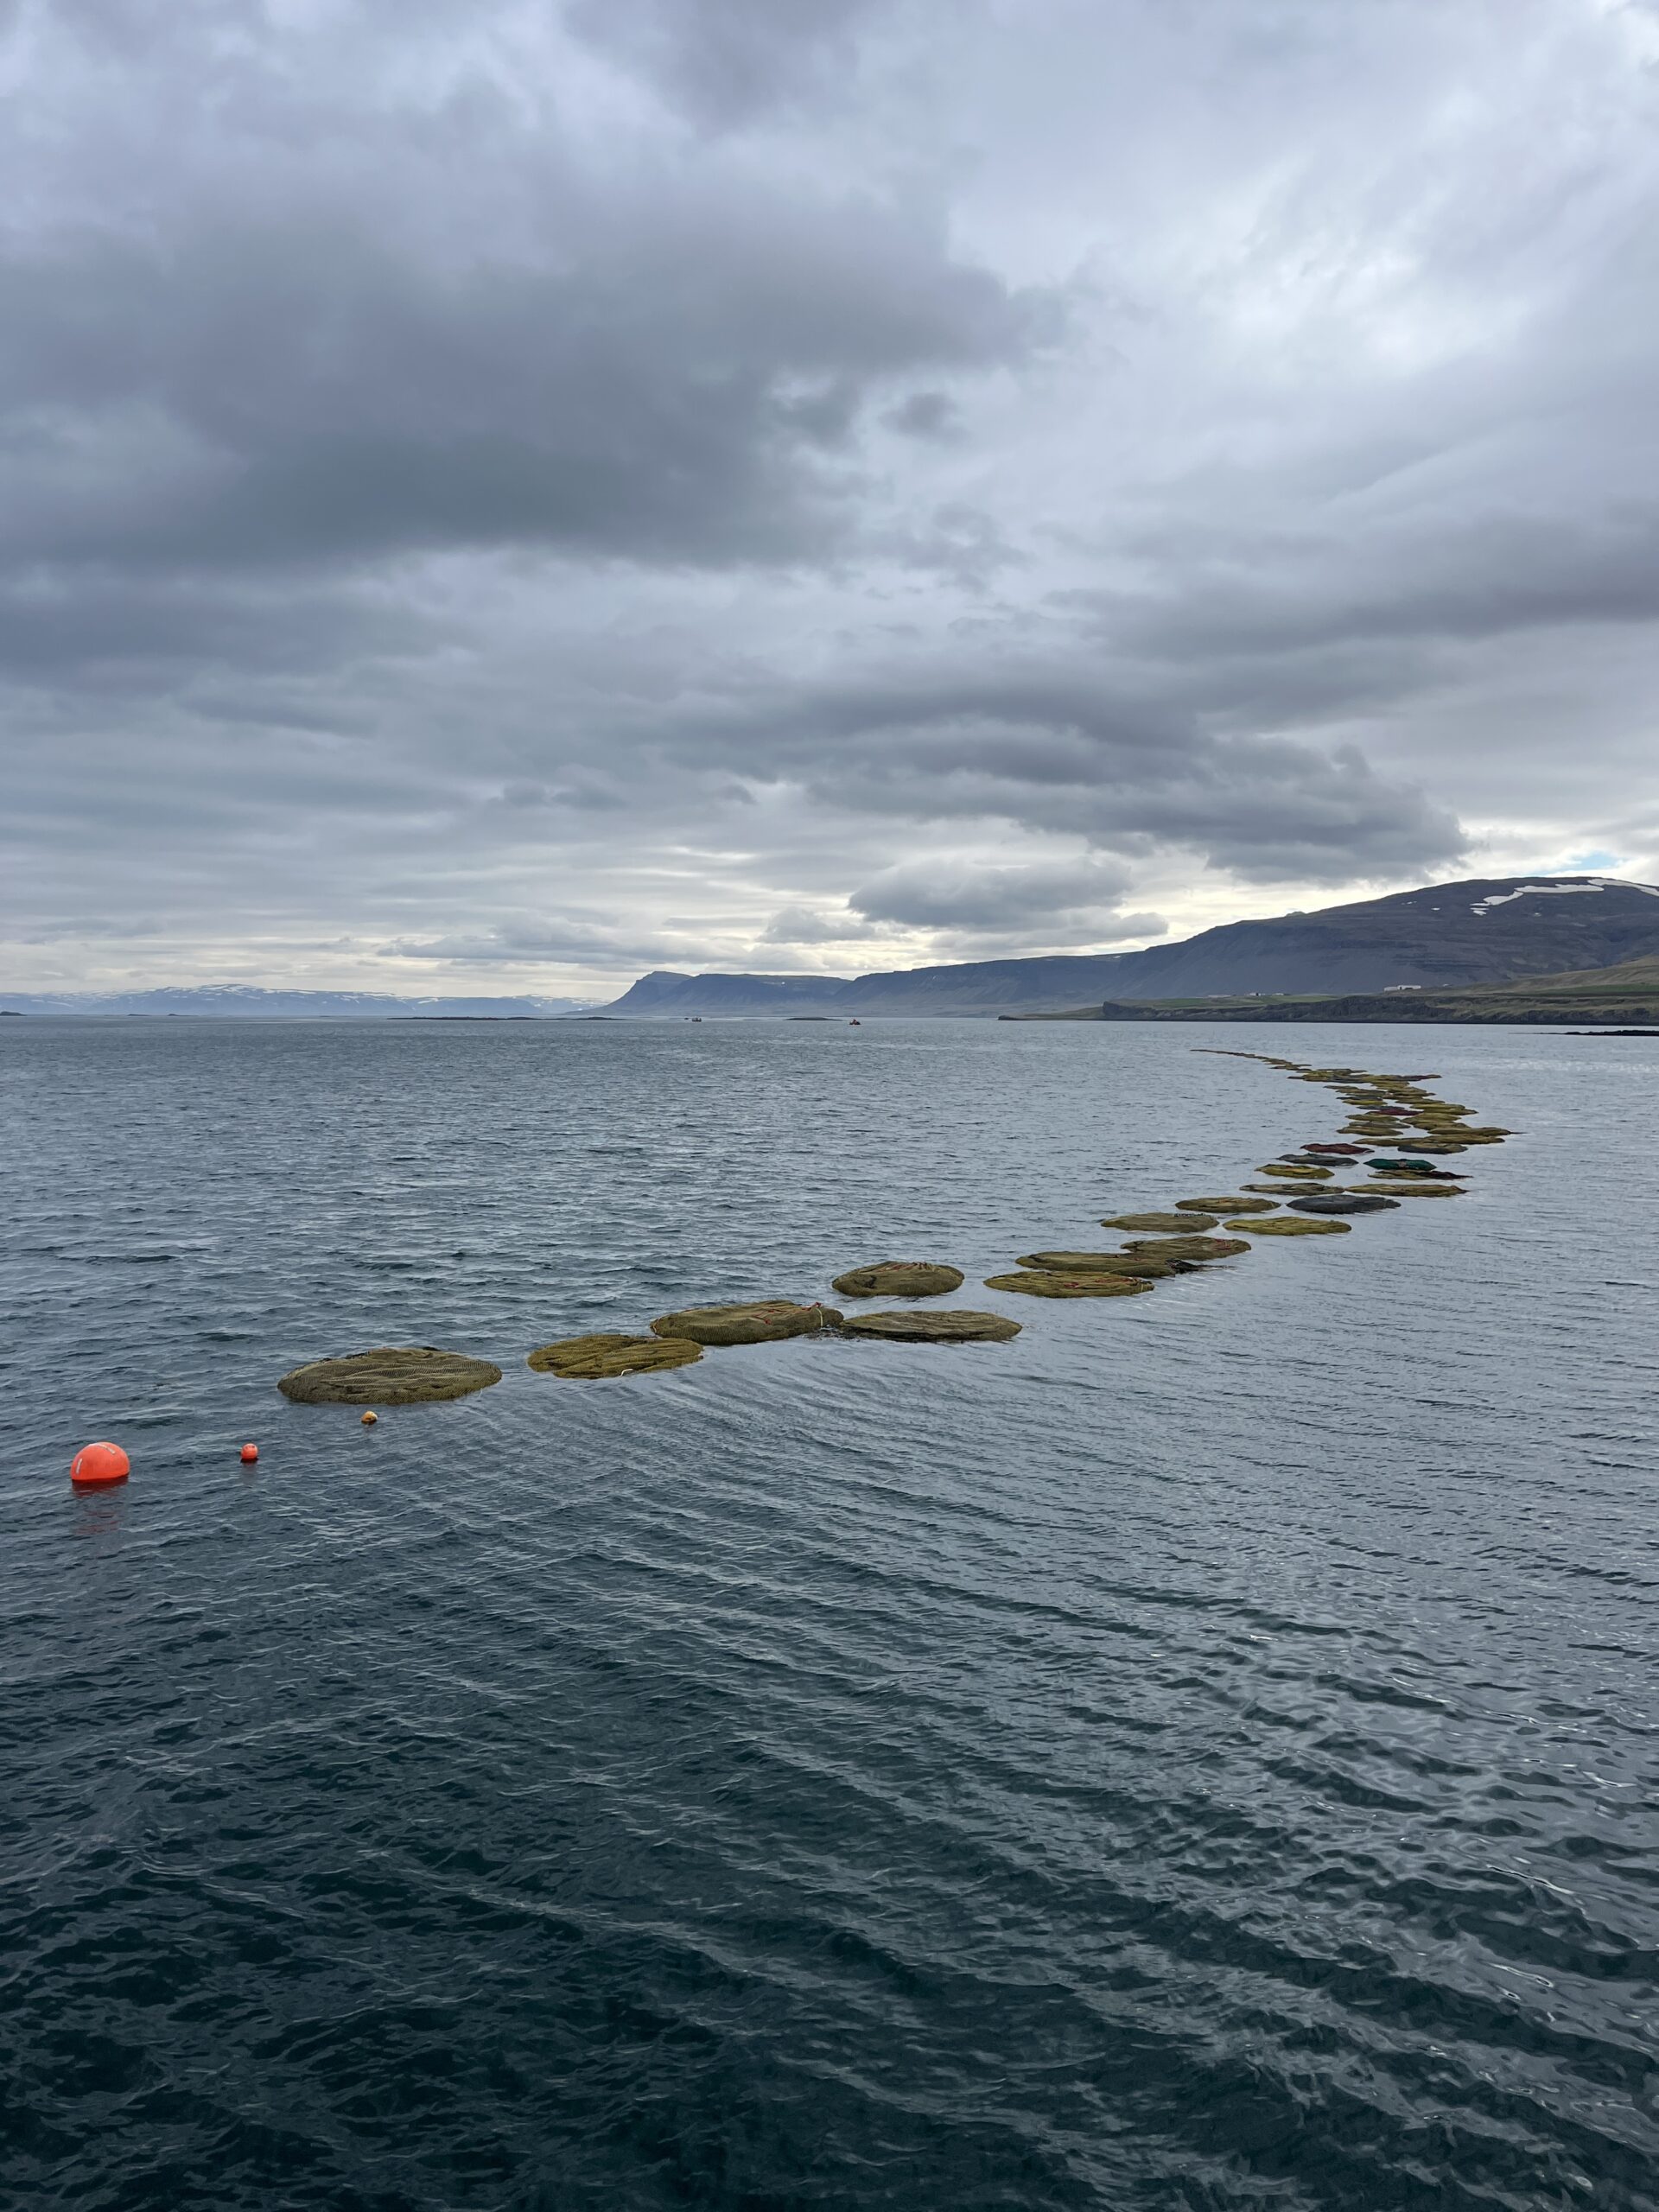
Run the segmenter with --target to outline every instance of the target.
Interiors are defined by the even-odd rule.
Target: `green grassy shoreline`
[[[1659,958],[1649,957],[1615,967],[1463,989],[1423,988],[1371,994],[1259,995],[1115,1001],[1052,1014],[1002,1015],[1001,1020],[1175,1021],[1281,1023],[1336,1021],[1504,1026],[1570,1025],[1659,1027]]]

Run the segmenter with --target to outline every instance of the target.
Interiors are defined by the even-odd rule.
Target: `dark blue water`
[[[33,2208],[1631,2208],[1656,2202],[1656,1341],[1655,1047],[1511,1033],[919,1025],[346,1027],[0,1023],[5,1133],[0,2081],[4,2203]],[[1100,1242],[1099,1215],[1230,1187],[1287,1145],[1334,1131],[1336,1102],[1201,1041],[1443,1074],[1438,1090],[1525,1135],[1465,1158],[1473,1187],[1108,1304],[998,1300],[978,1280],[1033,1248]],[[951,1259],[1026,1327],[1013,1344],[943,1351],[801,1339],[626,1383],[563,1384],[522,1367],[534,1344],[703,1299],[824,1294],[831,1271],[887,1255]],[[296,1361],[380,1341],[430,1342],[497,1357],[505,1381],[467,1402],[384,1414],[289,1406],[272,1386]],[[72,1496],[70,1453],[109,1434],[134,1458],[124,1491]]]

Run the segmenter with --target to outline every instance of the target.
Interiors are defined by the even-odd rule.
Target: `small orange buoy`
[[[243,1464],[253,1464],[258,1460],[258,1449],[256,1444],[251,1442],[244,1444],[241,1448],[239,1457]]]
[[[378,1424],[378,1415],[372,1410],[367,1410],[361,1415],[361,1424],[365,1427]]]
[[[130,1460],[124,1451],[111,1442],[103,1440],[83,1447],[74,1457],[70,1470],[72,1483],[79,1487],[109,1486],[127,1481],[130,1472]]]

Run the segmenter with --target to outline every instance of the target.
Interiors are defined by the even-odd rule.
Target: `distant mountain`
[[[1018,1020],[1081,1020],[1266,1023],[1360,1022],[1560,1026],[1567,1022],[1659,1024],[1659,957],[1647,957],[1603,968],[1455,989],[1396,988],[1381,993],[1292,996],[1266,995],[1104,1001],[1100,1008],[1083,1008],[1064,1014],[1025,1014],[1003,1017]]]
[[[1484,880],[1434,887],[1277,919],[1224,925],[1181,944],[1130,955],[1109,995],[1123,999],[1243,993],[1376,992],[1404,986],[1452,988],[1492,984],[1527,976],[1603,967],[1659,950],[1659,887],[1589,877]]]
[[[1069,1010],[1093,1002],[1255,994],[1374,993],[1407,985],[1453,989],[1572,969],[1598,969],[1659,952],[1659,887],[1593,876],[1484,880],[1433,887],[1308,912],[1221,925],[1180,943],[1120,954],[1058,956],[945,965],[857,976],[650,974],[604,1011],[619,1015],[790,1014],[806,1011],[853,1014],[975,1014]]]
[[[660,1016],[780,1014],[827,1010],[838,1004],[839,995],[849,987],[844,977],[798,976],[753,974],[689,976],[673,971],[652,971],[635,982],[620,1001],[600,1010],[610,1014]]]
[[[544,1018],[588,1011],[587,1001],[537,997],[401,997],[385,994],[270,989],[249,986],[205,986],[105,994],[0,993],[0,1011],[50,1016],[365,1019]]]
[[[604,1012],[626,1016],[790,1015],[804,1013],[985,1014],[1041,1003],[1059,1005],[1105,987],[1117,956],[1057,957],[949,965],[848,978],[839,976],[651,973]]]
[[[102,994],[0,993],[0,1009],[40,1014],[347,1019],[542,1018],[595,1014],[630,1017],[997,1014],[1099,1009],[1101,1003],[1264,995],[1365,995],[1409,986],[1444,991],[1593,969],[1659,955],[1659,887],[1597,876],[1485,880],[1437,886],[1307,912],[1222,925],[1181,942],[1127,953],[1044,957],[932,966],[856,976],[652,972],[608,1007],[550,997],[426,997],[219,986]]]

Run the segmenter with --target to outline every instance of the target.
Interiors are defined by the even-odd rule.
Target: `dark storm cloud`
[[[859,196],[768,200],[679,193],[669,206],[632,193],[602,210],[547,207],[528,248],[444,265],[373,228],[357,210],[200,212],[166,238],[74,230],[32,241],[0,267],[0,403],[10,424],[0,558],[64,563],[208,565],[353,558],[449,545],[525,544],[654,561],[785,559],[826,548],[842,526],[850,481],[838,454],[866,398],[912,372],[981,369],[1019,357],[1037,330],[1036,304],[953,257],[924,216]]]
[[[1128,868],[1108,861],[969,864],[919,859],[897,864],[862,884],[849,895],[850,906],[868,919],[893,921],[906,927],[1002,933],[1082,921],[1093,930],[1127,935],[1151,934],[1160,926],[1156,917],[1116,912],[1133,879]]]
[[[20,562],[9,575],[0,574],[0,667],[10,679],[108,691],[113,686],[130,696],[168,691],[215,668],[234,669],[244,683],[372,654],[431,647],[435,625],[380,594],[337,576],[293,575],[276,582],[155,570],[136,573],[100,562],[77,566]]]
[[[1593,512],[1563,514],[1518,484],[1491,510],[1470,516],[1447,512],[1441,503],[1391,514],[1382,500],[1359,500],[1304,523],[1295,533],[1192,524],[1145,550],[1155,572],[1181,582],[1179,597],[1168,588],[1154,603],[1083,593],[1078,604],[1093,609],[1102,635],[1121,649],[1198,656],[1232,684],[1242,662],[1286,662],[1338,647],[1354,656],[1377,645],[1416,651],[1575,625],[1648,625],[1659,614],[1659,498],[1640,485],[1615,489]]]
[[[804,92],[823,92],[835,64],[845,68],[854,54],[852,31],[874,8],[877,0],[575,0],[569,18],[582,37],[649,76],[670,99],[708,126],[726,128]]]
[[[766,755],[769,772],[797,776],[820,803],[832,806],[855,793],[861,810],[899,819],[1010,820],[1030,830],[1077,836],[1120,849],[1160,841],[1196,849],[1213,865],[1248,876],[1332,880],[1453,861],[1466,842],[1457,821],[1417,787],[1387,780],[1351,746],[1328,751],[1287,738],[1213,733],[1169,681],[1136,693],[1105,666],[1082,667],[1058,645],[1046,665],[1009,669],[995,658],[959,652],[954,670],[925,664],[905,680],[831,687],[741,707],[731,701],[678,734],[677,742],[702,754],[725,742],[733,765],[760,768],[742,729],[777,731]]]
[[[904,435],[918,439],[940,440],[950,438],[958,429],[958,410],[948,394],[937,391],[921,391],[911,394],[885,414],[881,419],[888,427]]]

